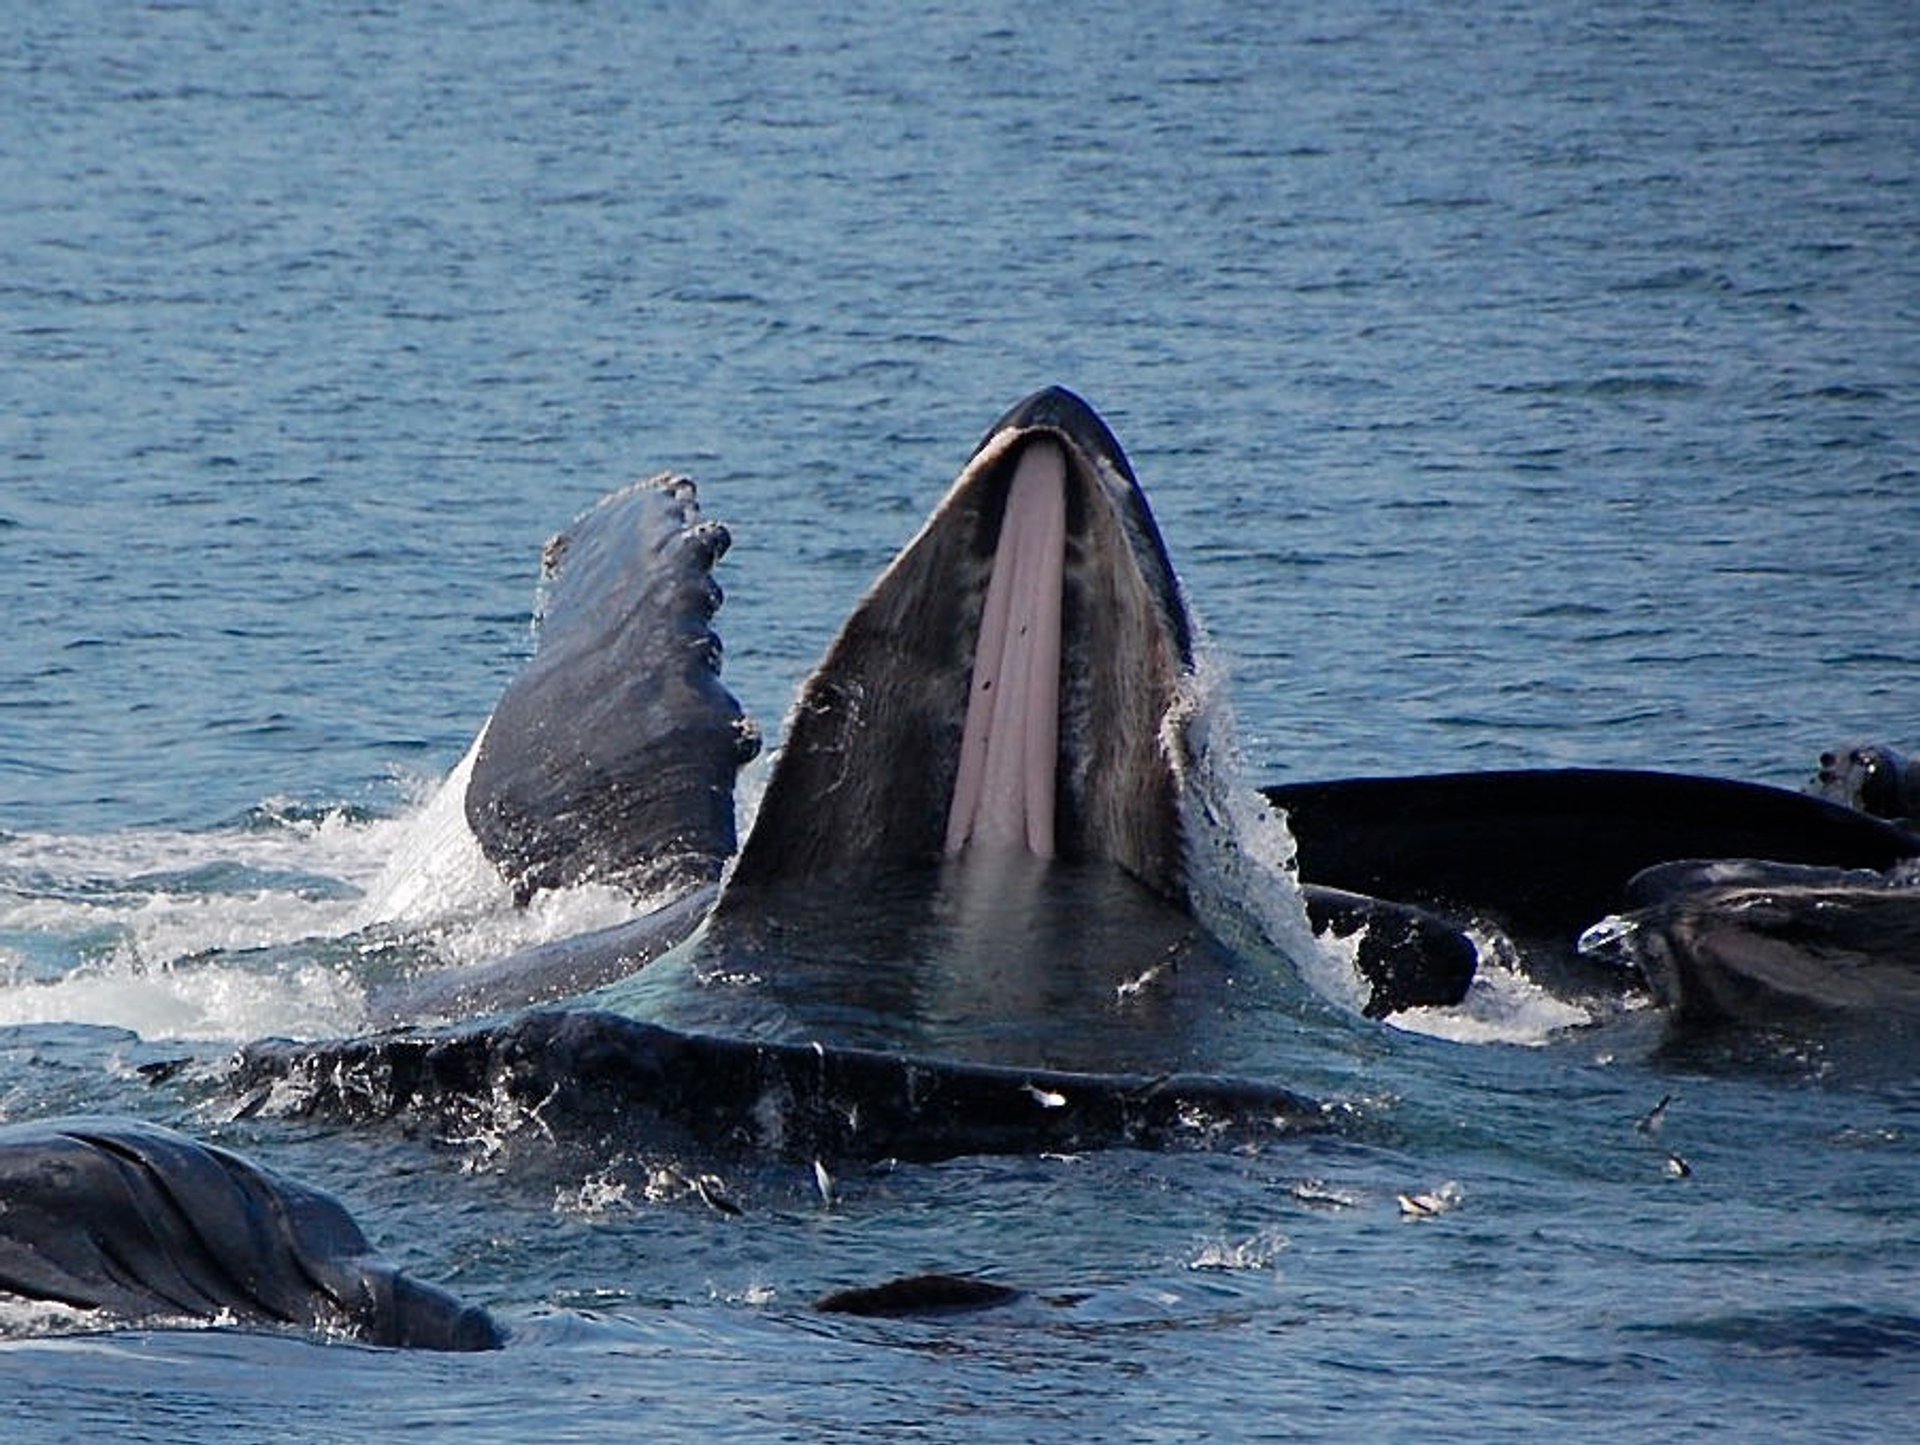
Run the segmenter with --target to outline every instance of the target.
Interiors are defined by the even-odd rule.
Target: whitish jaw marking
[[[1055,794],[1058,751],[1062,597],[1066,529],[1065,456],[1058,443],[1041,438],[1026,445],[1011,480],[983,610],[945,847],[950,856],[971,847],[1006,851],[1024,849],[1042,858],[1055,852]]]

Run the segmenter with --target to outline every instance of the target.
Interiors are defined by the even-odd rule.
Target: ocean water
[[[738,1217],[709,1210],[668,1160],[585,1158],[522,1136],[431,1139],[233,1115],[216,1065],[238,1041],[349,1030],[359,1019],[351,936],[400,869],[441,847],[423,807],[524,655],[540,542],[619,483],[683,470],[735,539],[721,570],[728,681],[774,741],[798,680],[1003,407],[1054,380],[1087,395],[1127,445],[1229,688],[1249,782],[1526,764],[1666,767],[1797,786],[1833,742],[1920,740],[1920,14],[1909,5],[1665,4],[837,7],[831,16],[748,6],[63,4],[14,15],[0,70],[0,1120],[95,1108],[172,1122],[337,1192],[394,1259],[491,1307],[514,1335],[498,1356],[445,1359],[219,1330],[8,1333],[0,1352],[13,1438],[366,1439],[414,1429],[477,1439],[858,1438],[1859,1438],[1920,1419],[1920,1098],[1910,1057],[1859,1061],[1816,1039],[1673,1047],[1644,1013],[1590,1028],[1517,988],[1397,1030],[1307,1006],[1270,1076],[1346,1106],[1351,1128],[1258,1152],[963,1160],[815,1178],[778,1163],[727,1165]],[[931,1323],[845,1322],[808,1308],[825,1290],[933,1268],[977,1271],[1026,1292],[1011,1310]],[[517,916],[478,890],[436,897],[435,947],[468,958],[608,921],[621,905],[587,893]],[[1411,1221],[1397,1198],[1424,1192],[1452,1207]],[[158,1086],[139,1064],[199,1060]]]

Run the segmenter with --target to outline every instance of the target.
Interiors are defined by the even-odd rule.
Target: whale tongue
[[[1024,448],[1011,479],[983,609],[945,843],[949,856],[971,848],[1029,852],[1044,859],[1055,853],[1055,798],[1058,755],[1062,600],[1066,523],[1066,457],[1057,442],[1040,438]]]

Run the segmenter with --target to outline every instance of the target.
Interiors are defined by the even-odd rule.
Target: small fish
[[[702,1201],[717,1212],[735,1218],[743,1214],[743,1208],[724,1194],[724,1184],[717,1176],[709,1174],[694,1177],[689,1182]]]
[[[1401,1194],[1396,1197],[1404,1219],[1422,1219],[1431,1218],[1450,1211],[1459,1205],[1462,1195],[1458,1185],[1450,1181],[1432,1191],[1413,1195]]]
[[[1636,1131],[1645,1135],[1652,1135],[1659,1132],[1663,1124],[1666,1113],[1675,1096],[1670,1093],[1663,1096],[1661,1100],[1635,1124]]]
[[[1676,1153],[1667,1153],[1665,1166],[1668,1176],[1675,1178],[1685,1178],[1690,1177],[1693,1171],[1689,1163],[1683,1157]]]
[[[833,1177],[818,1158],[812,1161],[814,1181],[824,1203],[830,1208],[835,1202],[834,1183]]]
[[[1116,987],[1116,998],[1124,1003],[1138,996],[1162,976],[1178,967],[1178,953],[1183,944],[1177,944],[1169,947],[1162,959],[1150,966],[1135,978],[1121,982]]]
[[[1056,1092],[1045,1090],[1029,1083],[1022,1086],[1026,1092],[1043,1108],[1051,1109],[1064,1107],[1068,1101],[1064,1095]]]

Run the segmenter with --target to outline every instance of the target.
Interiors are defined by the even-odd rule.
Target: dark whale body
[[[708,547],[689,492],[677,483],[637,530],[606,505],[574,524],[561,568],[586,539],[603,545],[590,572],[617,595],[603,611],[640,616],[661,605],[686,651],[622,644],[626,667],[672,676],[664,704],[601,719],[634,735],[613,749],[636,764],[693,742],[695,786],[646,792],[648,826],[675,841],[682,893],[634,923],[427,978],[385,1002],[389,1018],[453,1025],[335,1043],[256,1045],[242,1060],[237,1080],[292,1079],[315,1111],[456,1111],[508,1093],[544,1101],[541,1118],[613,1118],[708,1149],[745,1145],[816,1156],[903,1157],[1171,1142],[1196,1116],[1292,1130],[1315,1118],[1313,1105],[1271,1085],[1177,1074],[993,1066],[974,1055],[917,1051],[913,1017],[945,967],[973,977],[962,1010],[1004,1007],[1012,1033],[1048,1022],[1045,1000],[1065,992],[1116,1022],[1115,987],[1191,937],[1180,792],[1187,745],[1170,717],[1193,664],[1191,622],[1163,542],[1120,443],[1080,397],[1049,387],[996,420],[924,526],[863,599],[802,689],[749,836],[713,898],[733,842],[704,806],[747,754],[737,708],[717,680]],[[542,812],[621,829],[625,818],[575,803],[601,776],[569,717],[547,732],[542,719],[574,697],[569,672],[603,673],[604,660],[567,654],[542,662],[568,626],[555,594],[543,611],[538,652],[487,726],[466,796],[468,817],[515,818],[514,847],[486,849],[509,876],[531,881],[615,874],[605,863],[530,860],[569,851],[567,829],[527,823]],[[579,994],[639,969],[699,928],[691,948],[755,979],[742,1007],[791,1007],[792,1027],[773,1035],[721,1007],[712,1027],[678,1030],[579,1009],[470,1025],[476,1015]],[[1029,863],[1072,890],[1083,868],[1093,893],[1138,923],[1098,936],[1058,888],[1001,889]],[[1180,999],[1205,983],[1209,958],[1198,958],[1126,1012],[1129,1027],[1148,1032],[1180,1017]],[[1025,1064],[1063,1053],[1115,1060],[1099,1028],[1013,1050]],[[923,958],[955,898],[961,934],[982,934],[952,957]],[[856,995],[867,1001],[875,1033],[814,1029]],[[524,771],[549,789],[517,788],[539,805],[501,806],[500,779]],[[1020,667],[1042,667],[1058,685],[1027,688]],[[903,920],[879,911],[893,897],[910,900]],[[539,755],[538,767],[508,768],[519,750]],[[1010,994],[991,981],[1002,969],[1021,986]]]
[[[1860,1029],[1903,1040],[1909,1050],[1920,1037],[1920,868],[1911,862],[1882,871],[1821,867],[1741,859],[1666,864],[1637,875],[1627,890],[1627,908],[1609,933],[1609,941],[1630,957],[1663,1007],[1683,1026],[1712,1026],[1727,1023],[1773,1027],[1796,1021]]]
[[[460,1351],[496,1348],[503,1337],[485,1313],[403,1273],[378,1257],[348,1213],[333,1198],[220,1149],[157,1126],[124,1119],[72,1118],[0,1126],[0,1294],[101,1312],[119,1322],[169,1323],[185,1320],[345,1333],[369,1344]]]
[[[1920,837],[1899,824],[1815,796],[1722,779],[1633,770],[1571,769],[1447,774],[1279,785],[1262,790],[1289,817],[1303,880],[1405,903],[1460,927],[1491,926],[1511,939],[1535,976],[1576,993],[1644,982],[1680,1027],[1729,1018],[1776,1022],[1813,1008],[1863,1007],[1878,987],[1892,1006],[1905,1007],[1917,963],[1904,912],[1920,905],[1920,895],[1882,875],[1920,853]],[[1753,894],[1690,864],[1683,875],[1662,866],[1696,859],[1768,859],[1769,910],[1752,912]],[[1632,973],[1582,954],[1582,937],[1603,920],[1632,909],[1635,926],[1621,934]],[[1394,959],[1411,988],[1439,996],[1457,972],[1431,965],[1417,947]]]
[[[305,1116],[352,1122],[471,1119],[477,1100],[511,1112],[538,1109],[542,1127],[600,1148],[681,1146],[702,1154],[771,1156],[793,1160],[936,1160],[970,1154],[1203,1146],[1285,1137],[1325,1127],[1326,1115],[1315,1102],[1277,1085],[1200,1075],[1139,1076],[999,1067],[878,1052],[691,1035],[601,1010],[531,1010],[503,1023],[389,1033],[317,1046],[265,1040],[242,1051],[231,1075],[235,1087]]]

